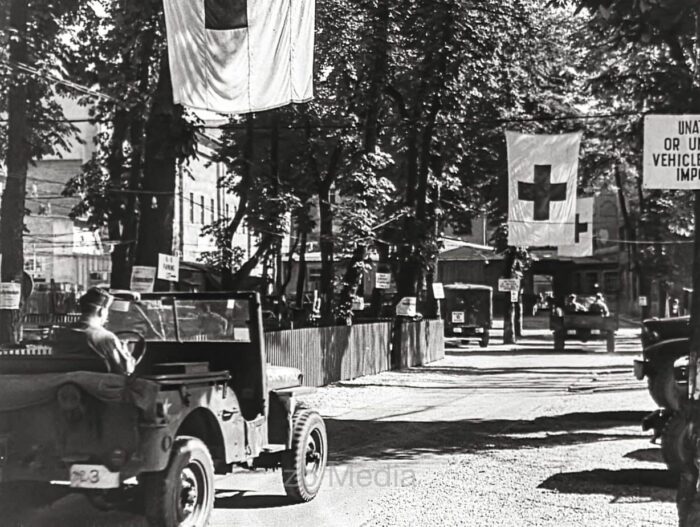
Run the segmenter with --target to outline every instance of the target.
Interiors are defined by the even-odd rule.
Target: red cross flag
[[[506,132],[508,155],[509,187],[508,244],[515,246],[555,246],[573,244],[575,237],[576,190],[579,148],[581,136],[581,132],[558,135],[531,135],[514,132]]]
[[[267,110],[295,102],[305,102],[312,98],[313,55],[315,0],[164,0],[169,58],[173,88],[174,102],[193,108],[228,114],[237,114]]]
[[[572,257],[584,257],[593,255],[593,227],[594,197],[587,197],[585,198],[578,198],[576,202],[575,229],[575,243],[572,245],[565,245],[559,246],[557,252],[559,256]]]

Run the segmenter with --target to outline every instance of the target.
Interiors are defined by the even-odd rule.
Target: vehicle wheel
[[[208,448],[201,440],[193,437],[182,436],[175,439],[169,463],[165,470],[153,473],[145,473],[140,476],[145,502],[145,511],[150,525],[161,527],[205,527],[208,523],[214,501],[214,467]]]
[[[479,343],[480,347],[484,348],[488,346],[490,339],[490,334],[488,330],[485,330]]]
[[[607,334],[606,339],[606,344],[607,352],[610,353],[614,353],[615,349],[615,334],[612,332]]]
[[[665,359],[654,365],[653,371],[648,374],[648,388],[651,396],[656,403],[661,408],[666,408],[675,411],[679,411],[681,403],[686,397],[684,388],[676,383],[673,370],[674,357],[669,359]]]
[[[564,351],[565,347],[565,334],[563,330],[558,330],[554,332],[554,347],[555,351]]]
[[[685,429],[685,420],[683,416],[680,412],[675,412],[673,416],[668,420],[661,434],[661,450],[663,459],[666,464],[669,471],[675,474],[680,474],[682,467],[682,463],[683,433]]]
[[[315,497],[321,486],[327,460],[327,438],[325,425],[323,420],[317,412],[303,409],[296,412],[293,419],[292,444],[291,449],[284,452],[281,461],[283,482],[286,494],[295,501],[308,502]]]

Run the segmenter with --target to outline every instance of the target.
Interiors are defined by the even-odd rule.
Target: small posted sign
[[[375,276],[375,289],[389,289],[391,284],[391,273],[377,272]]]
[[[638,302],[640,307],[647,307],[648,305],[648,300],[646,296],[639,296]]]
[[[138,292],[153,292],[156,273],[156,268],[151,266],[133,266],[132,271],[130,285],[130,290]]]
[[[354,296],[352,299],[352,304],[351,309],[354,311],[362,311],[365,307],[365,305],[364,298],[360,296]]]
[[[413,317],[416,316],[416,297],[403,297],[396,307],[396,315],[399,316]]]
[[[21,290],[21,284],[12,282],[5,283],[0,283],[0,310],[16,310],[20,308]]]
[[[437,300],[441,300],[445,298],[445,294],[443,284],[440,282],[436,282],[432,284],[433,297]]]
[[[516,291],[511,290],[510,293],[510,301],[513,303],[517,303],[518,301],[518,293],[517,289]]]
[[[158,256],[158,263],[157,278],[160,279],[175,282],[179,280],[179,261],[177,257],[160,253]]]
[[[520,279],[516,278],[500,278],[498,281],[498,292],[504,292],[519,291],[520,287]]]

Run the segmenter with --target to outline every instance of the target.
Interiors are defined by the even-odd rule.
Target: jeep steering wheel
[[[135,361],[135,365],[138,365],[144,357],[146,353],[146,341],[143,335],[137,331],[131,330],[122,330],[115,333],[118,338],[127,345],[128,349]]]

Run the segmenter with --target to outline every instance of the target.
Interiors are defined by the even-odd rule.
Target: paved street
[[[664,470],[658,449],[638,425],[653,405],[643,384],[633,379],[631,363],[638,347],[637,328],[621,329],[615,354],[604,353],[604,342],[572,343],[570,352],[554,354],[547,332],[530,330],[518,346],[494,345],[487,350],[450,340],[446,359],[426,367],[366,377],[320,389],[307,402],[318,407],[326,419],[330,445],[329,467],[321,493],[311,504],[290,505],[284,496],[279,472],[240,473],[220,479],[212,525],[314,526],[319,525],[521,525],[544,526],[676,525],[674,482]],[[140,525],[144,521],[127,513],[102,513],[94,511],[81,496],[66,496],[43,508],[13,516],[30,525]]]

